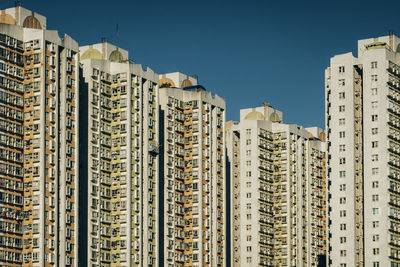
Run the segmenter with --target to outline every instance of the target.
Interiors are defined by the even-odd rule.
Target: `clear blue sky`
[[[158,73],[179,71],[189,74],[197,74],[202,85],[226,99],[227,105],[227,120],[239,120],[239,108],[259,106],[265,101],[283,112],[285,122],[294,123],[306,126],[317,126],[324,127],[324,71],[333,55],[351,51],[355,52],[358,39],[387,35],[390,29],[400,34],[400,22],[399,17],[400,1],[320,1],[250,0],[244,1],[210,0],[163,0],[99,1],[71,0],[65,1],[43,0],[25,0],[23,6],[48,17],[47,25],[49,29],[57,29],[61,33],[68,33],[82,45],[99,42],[102,37],[108,37],[111,42],[115,42],[116,23],[119,23],[119,45],[130,51],[131,58],[136,62],[150,67]],[[2,0],[2,8],[13,6],[15,1]]]

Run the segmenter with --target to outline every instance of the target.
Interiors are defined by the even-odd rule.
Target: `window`
[[[346,263],[342,263],[341,262],[340,267],[347,267]]]
[[[345,79],[339,79],[339,80],[338,83],[339,81],[339,86],[345,86]]]
[[[373,196],[372,194],[372,201],[375,202],[379,201],[379,195],[378,194],[374,194]]]
[[[253,236],[249,235],[246,237],[247,241],[251,241],[252,239],[252,237]]]
[[[374,208],[372,209],[373,215],[379,215],[379,208]]]
[[[246,156],[250,156],[251,154],[251,150],[247,150],[246,152]]]
[[[372,128],[372,135],[374,135],[378,134],[378,128]]]
[[[251,166],[251,161],[249,160],[247,161],[246,162],[246,166]]]
[[[345,71],[345,66],[339,66],[339,73],[344,73]]]
[[[346,230],[346,225],[347,224],[344,223],[340,224],[340,230]]]
[[[379,221],[373,221],[372,224],[373,229],[374,228],[378,228],[379,226]]]
[[[246,259],[247,263],[251,263],[252,261],[251,262],[251,257],[247,257]]]
[[[251,171],[247,171],[246,173],[246,177],[251,177]]]
[[[340,213],[340,217],[346,217],[346,210],[341,210]]]
[[[373,248],[373,255],[379,255],[379,248]]]
[[[247,220],[251,220],[251,214],[247,214]]]
[[[378,101],[375,101],[371,102],[372,109],[374,109],[378,108]]]
[[[378,116],[379,115],[375,114],[371,116],[371,120],[373,121],[377,121],[378,120]]]
[[[377,67],[377,61],[373,61],[372,63],[371,61],[371,67],[372,69],[376,69]]]
[[[246,182],[246,187],[249,188],[251,187],[251,182]]]
[[[340,250],[340,255],[341,257],[345,257],[346,255],[346,250]]]
[[[373,267],[380,267],[379,262],[373,262]]]
[[[345,99],[345,92],[340,92],[339,95],[339,99]]]
[[[341,184],[339,188],[340,191],[346,191],[346,184]]]
[[[340,107],[339,105],[339,112],[344,112],[345,110],[345,105],[341,105]]]
[[[343,171],[339,171],[339,177],[342,178],[346,177],[346,171],[342,170]]]
[[[373,141],[372,144],[372,148],[377,148],[378,146],[378,141]]]
[[[252,247],[251,246],[247,246],[246,248],[247,252],[251,252],[252,251]]]
[[[251,129],[246,129],[246,134],[249,134],[247,135],[251,134]]]
[[[339,134],[339,138],[345,138],[345,131],[340,131]]]
[[[246,196],[247,198],[251,198],[251,193],[247,193]]]
[[[373,82],[377,82],[378,80],[378,76],[376,75],[371,75],[371,81]]]
[[[340,205],[341,204],[345,204],[346,202],[346,197],[343,197],[339,198]]]
[[[372,161],[374,162],[378,161],[378,154],[373,154],[371,157]]]
[[[251,139],[247,139],[246,141],[246,145],[250,145],[251,143]]]
[[[346,158],[342,157],[344,158],[340,158],[339,161],[339,163],[342,165],[346,163]]]
[[[379,186],[379,182],[377,181],[373,181],[372,184],[372,188],[378,188]]]
[[[346,242],[346,237],[340,237],[340,242],[341,244],[345,244]]]
[[[339,118],[339,125],[345,125],[345,118],[341,118],[340,120]]]
[[[339,145],[339,150],[340,152],[344,152],[346,149],[345,150],[345,145],[343,144],[341,145]]]
[[[251,225],[246,225],[246,230],[250,231],[251,229]]]
[[[374,234],[372,238],[373,241],[375,242],[379,241],[379,234]]]
[[[372,173],[373,175],[377,175],[379,172],[379,168],[372,168]]]
[[[372,96],[373,95],[377,95],[377,88],[372,88],[371,91]]]

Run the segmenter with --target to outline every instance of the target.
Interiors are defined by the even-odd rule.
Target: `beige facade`
[[[371,266],[375,267],[390,266],[395,267],[400,266],[400,179],[400,156],[399,152],[400,120],[400,59],[400,39],[393,35],[358,41],[358,56],[354,57],[351,53],[333,56],[325,73],[326,85],[326,119],[329,165],[328,178],[330,182],[329,216],[330,246],[329,258],[332,265],[341,267],[358,266]]]
[[[160,74],[160,122],[162,126],[160,138],[162,145],[163,168],[161,176],[163,180],[163,232],[160,237],[163,243],[163,255],[159,257],[164,260],[164,266],[225,266],[227,260],[225,256],[225,225],[226,221],[225,200],[225,130],[225,101],[218,96],[213,95],[197,84],[197,80],[181,73]]]
[[[0,10],[0,170],[0,266],[78,266],[78,192],[79,188],[78,177],[78,92],[79,84],[77,71],[79,58],[77,42],[67,35],[61,39],[56,31],[46,30],[46,18],[21,7]]]
[[[82,69],[82,73],[88,92],[87,106],[88,110],[88,228],[88,247],[87,264],[92,267],[99,266],[158,266],[158,257],[158,175],[158,76],[151,69],[143,70],[142,66],[129,61],[128,52],[107,42],[80,47]]]
[[[318,128],[305,128],[294,125],[282,123],[282,113],[269,106],[240,110],[240,122],[227,122],[226,144],[230,176],[228,180],[231,185],[231,218],[232,266],[318,266],[318,261],[324,261],[326,254],[326,199],[327,195],[326,188],[325,167],[326,161],[324,137],[323,131]]]

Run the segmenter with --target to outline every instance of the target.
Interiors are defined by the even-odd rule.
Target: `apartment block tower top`
[[[125,62],[129,61],[129,55],[128,51],[110,43],[104,39],[101,43],[99,43],[80,47],[81,60],[93,59],[104,60],[108,60],[112,62]]]
[[[198,80],[196,77],[192,77],[183,73],[179,72],[172,72],[174,73],[162,74],[159,77],[159,84],[160,88],[184,88],[198,85]]]
[[[242,109],[240,111],[240,120],[262,120],[274,122],[282,122],[282,112],[275,109],[273,107],[266,103],[264,103],[264,106],[254,108]]]
[[[8,8],[0,11],[0,23],[15,25],[21,26],[25,28],[46,29],[46,17],[29,10],[21,6],[15,6],[17,7]]]

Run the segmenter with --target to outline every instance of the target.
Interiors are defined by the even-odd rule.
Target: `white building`
[[[358,41],[358,57],[354,57],[351,53],[337,55],[331,58],[330,65],[325,72],[326,82],[326,120],[328,147],[329,168],[328,177],[330,185],[329,190],[330,195],[329,202],[330,260],[333,266],[347,267],[358,266],[400,266],[400,108],[400,39],[393,35],[362,40]]]
[[[80,47],[83,80],[87,87],[87,102],[81,106],[88,109],[88,151],[87,156],[88,168],[87,172],[88,182],[88,245],[87,264],[92,267],[99,266],[157,266],[158,244],[158,153],[158,75],[150,69],[143,70],[142,66],[129,61],[128,52],[107,42]]]
[[[164,266],[225,266],[226,262],[225,251],[225,231],[226,215],[225,208],[225,130],[225,101],[220,97],[208,92],[201,86],[197,84],[197,79],[180,73],[172,73],[160,75],[159,85],[160,89],[160,132],[162,163],[163,168],[160,175],[160,181],[162,178],[163,192],[159,194],[164,204],[160,206],[160,214],[164,215],[160,245],[164,249],[160,258],[164,260]]]
[[[78,149],[79,145],[78,132],[78,91],[79,87],[78,70],[79,55],[77,42],[67,35],[61,38],[56,30],[46,30],[46,18],[22,7],[18,6],[0,11],[0,196],[0,266],[78,266],[78,254],[79,250],[78,237],[78,192],[79,188],[78,171]]]
[[[240,110],[240,122],[227,122],[226,144],[230,177],[228,181],[231,185],[231,218],[232,266],[317,266],[326,259],[326,204],[325,151],[324,132],[318,128],[305,128],[292,124],[282,124],[282,113],[265,103],[264,107]]]

